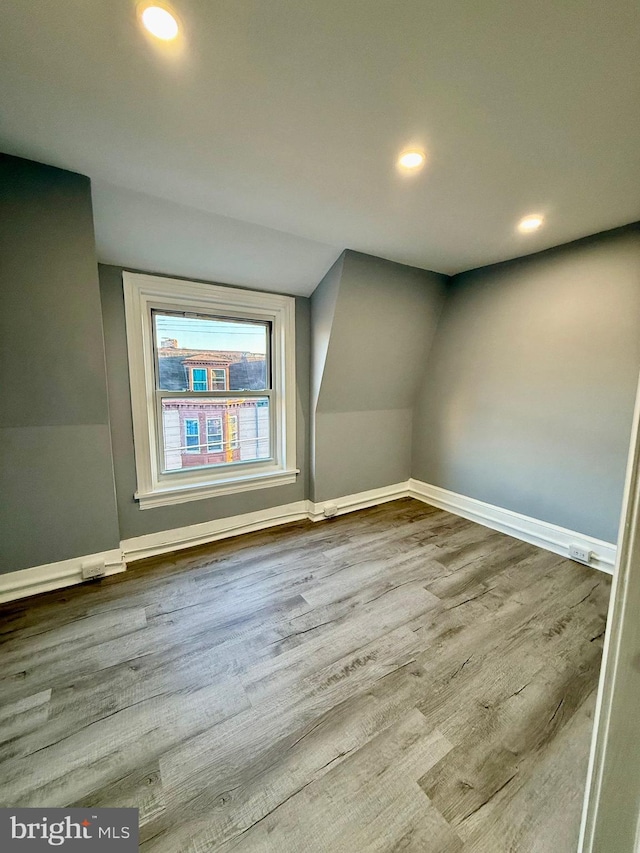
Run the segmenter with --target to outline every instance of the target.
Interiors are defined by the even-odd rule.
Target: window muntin
[[[211,371],[211,390],[227,390],[226,370],[223,368],[219,369],[213,368]]]
[[[208,391],[207,374],[207,370],[204,368],[192,368],[192,390],[197,391]]]
[[[200,440],[199,419],[188,418],[184,420],[185,428],[185,443],[184,448],[185,452],[196,453],[200,451]]]
[[[210,453],[222,452],[223,448],[223,438],[222,417],[218,416],[206,419],[207,427],[207,451]]]
[[[296,467],[295,323],[293,297],[126,272],[123,275],[136,466],[138,486],[135,495],[142,509],[295,482],[298,471]],[[218,358],[224,347],[217,338],[214,345],[200,346],[203,342],[183,339],[185,321],[210,320],[204,328],[215,333],[224,328],[235,334],[235,347],[225,346],[230,353],[244,353],[240,361]],[[206,418],[223,416],[223,452],[208,452]],[[184,420],[199,420],[199,452],[184,453]],[[228,447],[225,415],[212,409],[225,400],[227,414],[237,416],[236,447]],[[192,390],[192,368],[206,368],[209,391]],[[261,347],[245,348],[237,336],[248,330],[266,343]],[[220,374],[212,374],[210,370],[225,370],[226,390],[211,388]],[[248,415],[260,421],[260,433],[247,429]],[[192,412],[183,412],[182,423],[177,403],[192,407]]]

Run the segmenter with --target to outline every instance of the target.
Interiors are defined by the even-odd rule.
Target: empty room
[[[640,404],[640,16],[635,2],[457,0],[453,2],[189,0],[4,0],[0,7],[0,429],[0,850],[49,849],[219,853],[636,853],[640,848],[640,633]]]

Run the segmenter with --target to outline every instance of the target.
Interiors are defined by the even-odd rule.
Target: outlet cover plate
[[[578,561],[582,563],[589,564],[591,560],[592,552],[585,546],[574,544],[569,546],[569,557],[574,560]]]
[[[106,573],[106,568],[105,561],[102,557],[83,561],[82,566],[82,576],[83,580],[91,580],[105,577]]]

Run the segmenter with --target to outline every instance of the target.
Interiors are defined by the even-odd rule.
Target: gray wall
[[[310,473],[309,496],[315,496],[318,490],[316,486],[316,465],[317,409],[338,295],[345,255],[344,251],[330,269],[313,292],[311,299],[311,374],[310,397]]]
[[[100,265],[99,270],[107,364],[107,372],[118,511],[121,538],[126,539],[150,533],[181,527],[303,500],[307,497],[308,479],[309,382],[310,372],[310,300],[303,297],[296,297],[297,453],[297,465],[301,470],[296,483],[288,486],[275,487],[164,507],[141,510],[133,497],[136,487],[136,478],[128,368],[122,275],[122,267]]]
[[[637,224],[536,255],[455,276],[425,371],[414,423],[412,476],[426,482],[611,542],[616,542],[634,399],[640,364],[640,231]]]
[[[0,154],[0,386],[2,390],[0,453],[1,500],[0,505],[0,572],[7,572],[119,547],[108,415],[104,354],[89,180],[80,175]]]
[[[344,251],[324,277],[312,294],[311,301],[312,335],[311,370],[311,391],[312,411],[316,408],[319,398],[329,346],[337,301],[341,282],[345,253]]]
[[[312,496],[317,502],[404,481],[410,477],[412,408],[445,293],[447,277],[348,250],[312,298],[312,339],[314,366],[314,480]]]
[[[309,498],[322,501],[406,480],[409,476],[612,542],[616,537],[635,389],[640,365],[640,229],[637,224],[526,258],[460,275],[453,279],[347,250],[336,263],[310,299],[296,298],[298,481],[293,485],[142,511],[132,497],[136,487],[121,269],[102,265],[98,284],[89,181],[82,176],[5,155],[0,156],[0,380],[3,391],[1,431],[0,573],[118,547],[119,540]],[[310,428],[312,421],[314,482],[310,485]]]

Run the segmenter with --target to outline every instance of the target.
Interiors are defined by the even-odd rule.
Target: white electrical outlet
[[[569,545],[569,554],[570,558],[583,563],[589,564],[591,560],[592,552],[584,546],[576,545]]]
[[[336,504],[331,503],[329,504],[325,504],[324,508],[323,513],[326,518],[330,518],[335,516],[337,514],[338,508]]]
[[[106,571],[105,560],[100,558],[93,558],[82,563],[82,576],[83,580],[92,580],[105,577]]]

